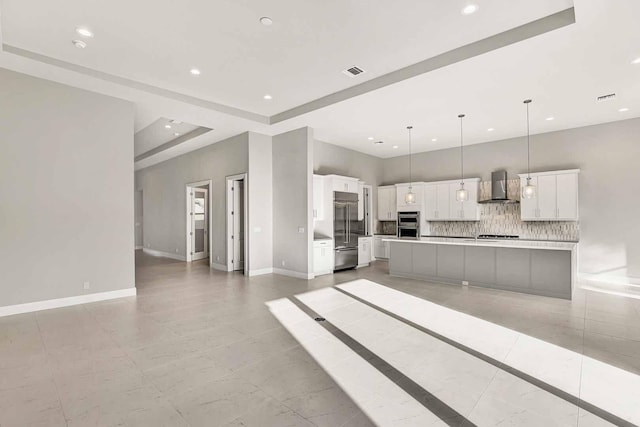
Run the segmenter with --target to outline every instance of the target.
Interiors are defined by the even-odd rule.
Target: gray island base
[[[418,240],[384,239],[390,242],[389,275],[451,284],[477,286],[552,297],[571,299],[576,272],[577,244],[568,242],[506,241],[486,241],[471,239],[454,239],[422,238]]]

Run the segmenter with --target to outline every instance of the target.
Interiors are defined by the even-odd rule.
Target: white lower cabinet
[[[318,240],[313,242],[313,248],[314,274],[317,275],[329,274],[333,272],[334,266],[334,252],[333,241],[329,239],[325,240]]]
[[[362,267],[367,266],[370,264],[372,258],[372,254],[373,238],[371,237],[358,237],[358,267]]]
[[[382,240],[393,236],[374,236],[374,257],[377,259],[389,259],[389,242],[385,242]]]

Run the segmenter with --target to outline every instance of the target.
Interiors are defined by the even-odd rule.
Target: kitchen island
[[[571,299],[577,268],[577,242],[536,241],[528,240],[485,240],[470,238],[445,238],[423,237],[418,240],[406,240],[394,238],[385,239],[390,244],[389,265],[389,273],[393,276],[404,277],[446,283],[467,285],[500,289],[531,294]]]

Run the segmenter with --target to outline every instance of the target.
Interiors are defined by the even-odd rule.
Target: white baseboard
[[[35,302],[0,307],[0,317],[31,312],[51,309],[89,303],[125,297],[136,296],[137,292],[135,287],[119,290],[88,294],[75,296]]]
[[[266,268],[254,270],[250,270],[249,273],[249,277],[255,276],[268,274],[272,274],[274,271],[274,269],[270,267],[268,268]]]
[[[308,280],[312,279],[316,276],[312,273],[303,273],[295,271],[277,268],[273,268],[273,273],[296,278]]]
[[[183,256],[178,254],[165,252],[151,249],[147,248],[143,248],[143,252],[152,256],[163,257],[164,257],[181,261],[186,261],[186,258]]]
[[[212,262],[211,264],[210,262],[210,268],[217,270],[223,271],[227,272],[228,270],[226,265]]]
[[[321,271],[314,273],[314,278],[323,275],[334,274],[334,271],[332,270],[324,270],[326,271]]]

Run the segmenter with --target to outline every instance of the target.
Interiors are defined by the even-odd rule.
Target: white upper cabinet
[[[313,220],[324,220],[324,185],[325,181],[323,176],[319,175],[313,175]]]
[[[358,178],[345,177],[334,175],[328,175],[331,179],[333,191],[352,193],[358,193]]]
[[[531,173],[531,184],[536,186],[536,197],[531,199],[521,198],[521,220],[526,221],[577,221],[579,217],[578,212],[578,182],[579,170],[567,170],[563,171],[558,171],[535,173]],[[520,179],[521,191],[527,182],[527,174],[520,174]]]
[[[557,185],[556,176],[552,175],[543,175],[538,177],[537,178],[537,187],[538,217],[541,218],[551,218],[555,219],[557,217],[556,213],[557,203]]]
[[[423,194],[424,184],[420,182],[411,184],[407,183],[400,184],[396,184],[396,205],[398,211],[423,211]],[[406,204],[405,197],[409,190],[410,185],[415,196],[415,204]]]
[[[396,186],[382,186],[378,188],[378,210],[377,214],[378,216],[378,220],[385,221],[397,221],[396,190]]]
[[[479,178],[464,179],[465,187],[469,192],[469,200],[465,202],[458,202],[456,199],[456,192],[460,186],[460,181],[451,181],[433,182],[425,183],[424,192],[425,218],[429,221],[475,221],[480,219],[480,212],[478,203],[479,183]]]
[[[573,173],[571,174],[561,174],[556,176],[557,188],[556,186],[557,202],[557,220],[577,221],[579,217],[578,212],[578,173]]]

